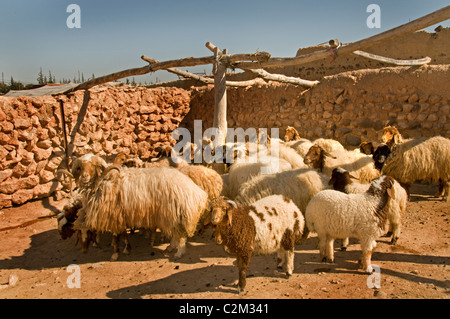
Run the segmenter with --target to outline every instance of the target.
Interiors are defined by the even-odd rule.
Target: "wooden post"
[[[66,125],[64,109],[64,103],[62,99],[59,100],[60,104],[61,120],[61,124],[63,132],[65,148],[66,159],[65,157],[66,168],[69,170],[70,169],[69,164],[69,156],[68,141],[67,136]]]
[[[214,52],[215,61],[213,67],[214,81],[215,97],[215,101],[214,118],[213,127],[218,128],[222,135],[222,142],[225,143],[226,136],[227,132],[227,105],[226,82],[226,75],[227,65],[220,61],[223,55],[227,54],[225,49],[223,53],[219,48],[209,42],[205,44],[207,48]]]

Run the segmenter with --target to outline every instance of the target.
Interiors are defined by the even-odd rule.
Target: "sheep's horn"
[[[226,202],[235,208],[237,208],[237,206],[236,202],[235,202],[231,200],[227,200]]]
[[[59,169],[58,171],[57,169],[57,174],[61,173],[65,174],[70,177],[74,179],[74,178],[73,174],[68,171],[69,170],[63,169]]]

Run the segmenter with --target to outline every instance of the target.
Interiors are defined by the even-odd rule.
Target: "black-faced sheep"
[[[208,194],[198,186],[188,177],[174,168],[159,167],[155,168],[132,168],[109,166],[103,173],[102,177],[96,181],[97,185],[85,198],[82,208],[79,212],[79,216],[75,223],[75,228],[81,230],[84,235],[89,231],[93,231],[97,233],[107,232],[118,235],[126,233],[127,228],[136,228],[153,230],[159,228],[165,236],[172,239],[167,251],[177,250],[175,257],[180,257],[184,254],[186,239],[194,235],[198,223],[208,204]],[[116,260],[119,252],[115,250],[111,259]]]
[[[277,261],[278,267],[284,266],[288,278],[292,275],[294,267],[294,245],[301,238],[304,227],[304,219],[300,210],[289,198],[279,195],[274,195],[263,198],[252,205],[237,206],[234,202],[228,201],[222,197],[215,199],[210,203],[211,215],[211,221],[215,228],[214,234],[216,243],[223,246],[225,251],[236,256],[239,275],[238,292],[244,291],[246,285],[246,274],[252,255],[257,254],[267,255],[277,252]]]
[[[384,144],[380,144],[375,150],[372,156],[373,158],[375,167],[381,172],[386,160],[392,153],[388,145]]]
[[[319,239],[319,245],[320,255],[323,261],[334,262],[334,239],[354,238],[359,239],[362,251],[362,255],[361,260],[363,269],[368,272],[372,272],[371,259],[372,252],[376,246],[376,239],[380,237],[384,232],[384,225],[387,218],[387,213],[384,209],[388,201],[389,197],[396,197],[392,194],[394,181],[390,176],[382,176],[372,182],[370,187],[365,193],[353,194],[347,194],[334,190],[325,190],[320,192],[315,196],[311,200],[306,208],[305,217],[308,229],[312,232],[316,232]]]
[[[406,191],[396,180],[393,180],[394,185],[393,186],[392,191],[387,204],[384,209],[387,215],[389,223],[389,230],[388,235],[392,234],[391,244],[396,244],[399,238],[401,230],[402,216],[405,214],[408,198]],[[333,171],[329,184],[333,186],[334,189],[348,194],[364,193],[370,188],[371,184],[361,184],[355,178],[351,176],[349,172],[341,168],[335,168]],[[343,247],[344,249],[348,244],[348,240],[344,242]]]
[[[439,136],[419,138],[420,139],[408,139],[404,140],[398,131],[395,127],[386,127],[383,132],[382,140],[390,147],[391,153],[386,159],[381,173],[391,176],[401,183],[408,189],[409,185],[420,180],[430,183],[439,183],[439,189],[436,197],[443,197],[443,201],[448,201],[448,197],[450,188],[450,139]],[[375,158],[375,162],[381,159]]]
[[[304,163],[318,170],[330,178],[334,168],[341,167],[347,170],[362,183],[369,183],[381,175],[380,173],[375,167],[371,156],[366,155],[359,152],[345,150],[345,151],[329,153],[320,146],[315,144],[310,149],[305,157]]]

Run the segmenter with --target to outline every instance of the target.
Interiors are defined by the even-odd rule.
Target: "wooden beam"
[[[262,69],[252,69],[248,70],[256,74],[265,80],[270,81],[274,81],[298,85],[306,87],[311,87],[316,85],[320,82],[318,81],[310,81],[295,77],[289,77],[284,75],[278,74],[272,74]]]
[[[445,7],[420,18],[368,38],[357,41],[340,47],[338,51],[340,55],[352,53],[354,51],[368,48],[381,43],[425,28],[445,20],[450,19],[450,6]],[[268,68],[290,66],[308,63],[322,59],[330,58],[330,53],[329,49],[313,51],[312,53],[290,58],[272,58],[265,62],[241,62],[232,64],[235,68],[248,69]]]
[[[224,62],[229,67],[245,69],[256,69],[280,67],[305,64],[311,62],[330,57],[330,51],[328,49],[315,51],[309,54],[290,58],[270,58],[270,54],[266,52],[258,52],[251,54],[223,55],[219,58],[219,62]],[[450,19],[450,5],[410,22],[371,37],[342,46],[338,49],[339,54],[348,54],[358,50],[364,49],[381,43],[422,29],[445,20]],[[82,89],[88,89],[94,86],[108,82],[131,76],[140,75],[159,70],[175,67],[183,67],[210,64],[217,62],[214,56],[196,58],[192,57],[183,59],[173,60],[152,64],[151,67],[147,66],[124,70],[87,81],[63,93],[67,94],[74,91]],[[210,44],[206,46],[211,50],[214,45]]]
[[[357,50],[352,53],[366,58],[367,58],[382,62],[396,65],[407,66],[423,65],[424,64],[430,63],[432,59],[430,57],[420,58],[422,59],[404,60],[394,59],[377,55],[362,51],[358,50]]]
[[[214,79],[212,78],[202,76],[198,75],[185,71],[181,70],[177,68],[169,68],[165,71],[181,76],[185,78],[190,78],[201,82],[207,84],[214,84]],[[258,82],[254,78],[253,80],[243,81],[226,81],[226,85],[228,86],[241,87],[245,87],[250,86]],[[144,56],[144,54],[141,58],[145,61],[151,64],[160,62],[154,59]]]
[[[63,94],[67,94],[74,91],[83,89],[85,90],[104,83],[131,76],[142,75],[159,70],[162,70],[175,67],[185,67],[201,65],[212,64],[216,62],[215,56],[208,56],[206,57],[197,57],[199,58],[192,57],[174,60],[170,60],[151,64],[151,66],[147,66],[120,71],[84,82],[77,86],[62,93]],[[239,61],[266,61],[270,59],[270,54],[266,52],[257,52],[255,53],[245,54],[223,55],[220,57],[220,61],[227,64]]]

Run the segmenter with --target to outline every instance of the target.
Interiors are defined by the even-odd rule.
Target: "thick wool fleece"
[[[198,222],[208,203],[208,195],[188,177],[174,168],[159,167],[161,168],[120,168],[107,170],[100,182],[91,195],[87,199],[80,213],[81,217],[76,221],[79,229],[85,228],[99,232],[108,232],[119,234],[123,232],[129,227],[151,229],[160,228],[163,233],[169,237],[175,236],[188,237],[193,236]]]
[[[449,181],[450,177],[450,139],[439,136],[435,137],[405,140],[404,142],[396,145],[392,148],[392,156],[388,157],[382,170],[383,174],[389,175],[396,179],[401,183],[408,184],[414,183],[415,181],[422,180],[432,183],[437,183],[440,179],[443,181]]]
[[[300,210],[304,212],[309,201],[320,191],[329,188],[328,183],[328,178],[314,169],[307,168],[301,169],[291,170],[275,174],[262,175],[254,178],[243,184],[236,199],[238,203],[249,205],[265,197],[272,195],[283,195],[291,199]]]

